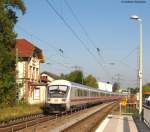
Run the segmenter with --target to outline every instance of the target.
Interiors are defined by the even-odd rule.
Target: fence
[[[123,106],[121,102],[120,104],[120,114],[134,114],[137,110],[137,104],[135,103],[127,103],[124,105]]]
[[[144,121],[149,128],[150,128],[150,106],[144,105],[143,106],[143,117]]]

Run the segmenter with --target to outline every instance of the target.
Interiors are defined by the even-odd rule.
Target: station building
[[[40,64],[43,63],[44,63],[44,57],[41,49],[36,46],[27,40],[25,39],[17,39],[16,42],[16,70],[17,72],[16,77],[16,81],[18,85],[18,96],[19,100],[25,100],[29,103],[31,104],[42,103],[45,101],[45,94],[46,84],[41,83],[40,80]]]
[[[105,83],[107,82],[102,82],[98,81],[97,84],[98,82],[98,89],[105,91],[112,92],[112,84],[108,83],[110,82]]]
[[[50,72],[46,71],[44,71],[40,74],[41,80],[41,82],[48,84],[55,80],[59,79],[59,76]]]

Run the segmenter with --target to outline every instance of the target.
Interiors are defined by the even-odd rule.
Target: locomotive
[[[90,105],[93,105],[105,102],[115,101],[120,99],[123,97],[121,96],[126,96],[125,94],[109,92],[101,90],[84,85],[72,82],[65,80],[55,80],[48,85],[47,90],[46,107],[46,111],[49,112],[56,112],[67,111],[80,107],[86,107]]]

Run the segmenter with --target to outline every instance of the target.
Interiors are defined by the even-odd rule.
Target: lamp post
[[[142,37],[143,33],[142,29],[143,31],[142,26],[142,18],[141,20],[138,16],[134,15],[130,17],[131,19],[135,20],[139,23],[140,29],[140,39],[139,54],[139,70],[138,74],[139,80],[139,110],[140,120],[142,120],[142,114],[141,116],[142,112],[142,87],[143,73],[143,68],[142,59],[142,55],[143,41],[143,35]]]

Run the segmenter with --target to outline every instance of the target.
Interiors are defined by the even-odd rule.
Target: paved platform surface
[[[133,116],[119,115],[108,115],[104,121],[100,124],[96,131],[97,132],[138,132],[137,128],[132,117]]]
[[[148,128],[144,122],[145,121],[141,121],[137,118],[134,120],[139,132],[150,132],[150,128]]]

